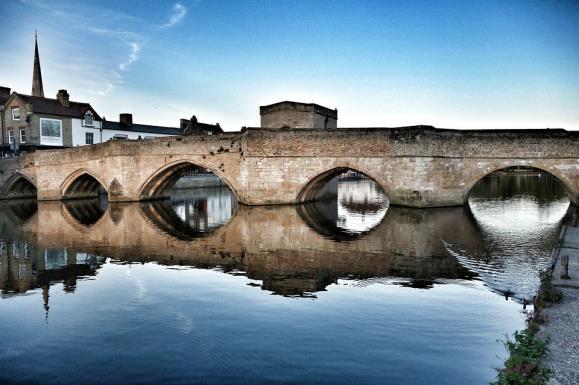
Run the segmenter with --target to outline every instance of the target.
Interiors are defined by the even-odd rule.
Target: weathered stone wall
[[[280,128],[284,127],[293,128],[313,128],[314,117],[314,113],[311,111],[289,110],[284,110],[261,115],[261,127],[267,127]]]
[[[549,172],[558,177],[565,185],[571,199],[576,202],[579,189],[579,134],[560,130],[474,131],[439,130],[431,128],[403,128],[399,129],[343,129],[330,132],[322,130],[305,130],[299,131],[250,129],[244,139],[244,155],[247,173],[254,182],[252,187],[259,204],[288,203],[294,201],[304,187],[318,176],[333,169],[350,168],[366,174],[380,184],[393,204],[417,207],[445,206],[461,204],[465,202],[473,185],[487,174],[502,168],[517,165],[533,166]]]
[[[144,141],[113,141],[97,145],[60,150],[39,151],[14,159],[0,160],[0,195],[7,196],[8,180],[15,173],[22,173],[38,187],[38,200],[59,200],[73,181],[85,173],[97,179],[107,191],[111,201],[133,201],[145,198],[175,172],[180,165],[189,163],[210,169],[232,189],[242,203],[252,205],[277,204],[292,204],[299,200],[301,191],[322,175],[328,176],[347,168],[366,174],[380,184],[393,204],[417,207],[459,205],[465,202],[473,185],[485,175],[502,168],[519,165],[535,167],[552,173],[563,183],[572,201],[577,203],[579,195],[579,133],[560,130],[466,131],[434,129],[428,126],[390,129],[340,129],[331,131],[310,129],[249,129],[241,133],[230,133],[208,137],[160,138]]]

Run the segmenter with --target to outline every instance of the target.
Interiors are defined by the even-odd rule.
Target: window
[[[41,144],[63,146],[62,133],[62,120],[44,118],[40,118],[41,136]]]
[[[8,129],[8,143],[13,143],[14,141],[14,132],[11,128],[9,131]]]
[[[20,143],[26,143],[26,130],[24,129],[20,129]]]
[[[85,142],[87,145],[91,145],[94,144],[94,134],[91,132],[86,132],[85,135]]]
[[[93,116],[91,112],[89,110],[84,116],[84,123],[83,121],[84,126],[93,126]]]
[[[12,120],[19,121],[20,119],[20,108],[18,107],[12,107]]]

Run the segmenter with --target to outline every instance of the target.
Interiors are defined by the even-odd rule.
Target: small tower
[[[287,101],[277,103],[260,107],[261,127],[266,128],[316,129],[337,129],[338,109],[330,109],[314,103],[306,103]]]
[[[37,34],[35,30],[35,45],[34,64],[33,73],[32,92],[32,96],[44,97],[43,85],[42,80],[41,70],[39,56],[37,40]]]

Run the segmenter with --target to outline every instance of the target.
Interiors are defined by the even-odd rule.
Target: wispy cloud
[[[112,9],[92,4],[77,3],[76,0],[64,0],[56,4],[50,0],[19,0],[24,6],[37,8],[40,12],[49,14],[54,24],[57,20],[66,21],[71,29],[80,33],[70,40],[69,44],[85,44],[83,32],[87,32],[94,37],[88,37],[93,44],[100,44],[107,49],[91,54],[91,61],[87,62],[85,57],[76,57],[68,61],[67,65],[72,68],[78,61],[77,72],[91,68],[92,74],[99,73],[98,77],[92,77],[95,84],[94,95],[106,96],[115,90],[119,85],[124,83],[125,74],[137,62],[153,31],[165,30],[174,27],[183,21],[188,12],[188,7],[178,1],[171,6],[165,24],[156,24],[151,20],[146,20]],[[191,0],[194,5],[196,0]]]
[[[138,57],[141,47],[138,42],[129,42],[130,47],[130,51],[128,59],[124,62],[120,64],[119,63],[119,68],[121,71],[125,71],[129,65],[136,61]]]
[[[118,69],[122,72],[126,71],[131,64],[137,61],[145,39],[143,37],[136,33],[128,31],[119,31],[105,28],[87,27],[87,30],[95,34],[120,41],[127,46],[128,50],[127,55],[125,60],[118,64]],[[115,69],[113,72],[117,80],[120,80],[121,76]]]
[[[169,18],[168,22],[162,25],[157,26],[158,29],[165,29],[170,28],[180,23],[186,15],[188,10],[185,6],[177,2],[173,5],[172,9],[172,13]]]

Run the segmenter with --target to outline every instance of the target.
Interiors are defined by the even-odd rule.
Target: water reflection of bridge
[[[473,278],[472,274],[447,255],[440,242],[440,235],[456,225],[457,216],[469,223],[474,235],[476,231],[461,208],[449,210],[428,210],[390,209],[386,219],[378,227],[357,239],[350,238],[348,242],[339,242],[317,232],[316,220],[296,211],[295,207],[257,208],[239,207],[231,221],[222,227],[195,239],[184,237],[179,223],[171,222],[175,217],[159,215],[150,218],[150,210],[142,210],[139,204],[110,205],[97,222],[87,225],[68,213],[59,202],[39,202],[37,211],[28,219],[17,224],[15,218],[4,217],[2,226],[7,228],[16,224],[22,227],[26,235],[22,241],[35,246],[30,252],[41,254],[43,250],[66,249],[70,257],[79,252],[116,258],[132,262],[152,261],[169,265],[184,265],[206,268],[219,267],[225,271],[244,271],[249,278],[263,280],[263,288],[284,295],[298,295],[319,291],[340,278],[363,279],[374,277],[396,277],[400,282],[419,281],[419,286],[428,287],[438,280]],[[433,233],[426,228],[437,228],[442,233]],[[43,269],[39,263],[35,270]],[[73,258],[69,264],[77,264]]]
[[[309,295],[340,279],[367,280],[387,277],[388,281],[408,286],[427,288],[438,282],[471,279],[477,275],[471,266],[487,266],[485,244],[497,244],[473,216],[468,206],[451,208],[418,210],[390,206],[384,219],[376,227],[356,234],[344,231],[337,224],[335,201],[310,205],[278,207],[237,207],[236,211],[226,204],[233,218],[221,227],[206,228],[202,233],[175,211],[170,201],[142,204],[111,204],[104,208],[96,201],[76,202],[72,208],[59,202],[7,202],[1,209],[0,230],[6,240],[16,240],[28,244],[31,266],[24,272],[45,271],[39,256],[49,250],[65,250],[68,260],[63,266],[84,264],[75,255],[98,255],[130,262],[155,262],[168,265],[183,265],[201,268],[219,268],[226,272],[242,272],[250,278],[263,281],[262,288],[283,295]],[[6,253],[0,266],[2,280],[0,287],[4,292],[21,291],[43,285],[30,276],[14,283],[16,267],[22,262]],[[467,245],[476,263],[452,256],[446,248],[450,245]],[[508,291],[495,276],[488,283],[493,289]],[[90,271],[80,270],[76,267],[69,270],[73,276],[90,275]],[[491,261],[494,269],[499,269],[504,260]],[[93,271],[101,262],[88,264]],[[66,280],[59,276],[55,280]]]

